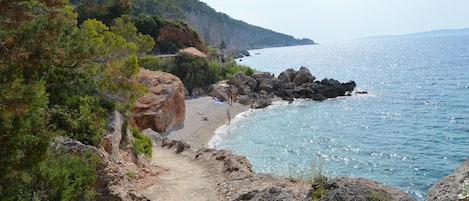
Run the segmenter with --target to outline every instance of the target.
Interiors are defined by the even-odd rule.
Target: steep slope
[[[251,25],[239,20],[236,20],[223,13],[217,12],[206,4],[197,0],[132,0],[132,14],[137,15],[143,13],[158,15],[162,17],[187,21],[189,25],[197,29],[206,42],[214,46],[219,46],[223,43],[229,49],[247,49],[267,47],[314,44],[314,41],[307,39],[297,39],[291,36],[275,32],[274,31]]]

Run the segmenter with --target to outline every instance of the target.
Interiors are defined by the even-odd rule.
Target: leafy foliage
[[[90,152],[85,152],[80,154],[76,153],[72,154],[57,150],[56,152],[48,151],[44,160],[37,166],[33,168],[35,174],[29,174],[22,172],[6,184],[2,182],[2,192],[0,195],[1,200],[93,200],[96,193],[92,187],[96,177],[96,171],[95,167],[99,161],[99,156]]]
[[[152,155],[152,146],[151,139],[147,136],[141,133],[136,127],[132,128],[132,134],[134,138],[133,144],[133,151],[136,155],[143,154],[148,157],[151,157]]]
[[[86,20],[79,28],[76,14],[66,0],[53,0],[33,1],[11,0],[0,2],[0,94],[0,155],[0,200],[29,200],[46,198],[53,200],[76,200],[87,199],[88,194],[95,177],[90,171],[95,165],[88,156],[83,156],[47,153],[51,138],[58,135],[69,136],[86,144],[99,145],[107,117],[112,110],[118,110],[126,114],[136,98],[144,92],[144,87],[130,82],[130,77],[139,71],[138,58],[152,47],[153,42],[150,36],[139,34],[127,16],[116,19],[110,27],[97,20]]]
[[[224,67],[222,69],[222,75],[224,79],[228,79],[233,75],[236,73],[240,72],[244,72],[246,75],[250,76],[253,74],[255,70],[247,66],[238,65],[235,61],[232,60],[232,61],[226,63]]]

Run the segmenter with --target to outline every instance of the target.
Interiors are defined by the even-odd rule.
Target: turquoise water
[[[357,84],[357,90],[369,91],[368,95],[358,95],[333,99],[321,102],[298,100],[291,104],[280,101],[265,109],[249,111],[238,116],[232,124],[218,129],[217,134],[211,142],[211,146],[221,149],[231,149],[235,153],[245,155],[252,162],[254,171],[288,175],[293,169],[300,170],[310,167],[310,163],[318,158],[323,158],[329,176],[352,176],[369,178],[404,190],[419,200],[423,200],[427,190],[439,179],[455,170],[469,155],[469,36],[447,36],[443,37],[356,41],[315,45],[251,50],[251,57],[243,58],[240,63],[248,65],[262,71],[269,71],[277,75],[287,68],[299,69],[300,66],[306,66],[318,79],[333,78],[345,82],[353,79]]]

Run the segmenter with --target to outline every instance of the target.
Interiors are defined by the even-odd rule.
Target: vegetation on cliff
[[[94,155],[64,156],[48,151],[52,137],[60,135],[71,137],[89,145],[100,145],[105,126],[106,120],[112,110],[122,111],[125,115],[138,95],[145,90],[142,86],[129,82],[129,78],[139,71],[138,58],[153,47],[153,41],[150,36],[139,34],[128,17],[116,18],[109,27],[97,20],[86,20],[78,27],[77,15],[66,1],[23,1],[17,0],[1,2],[0,7],[0,90],[0,152],[0,200],[63,199],[67,200],[83,196],[83,192],[88,191],[93,183]],[[64,178],[69,179],[74,182],[67,182]]]
[[[297,39],[291,36],[279,33],[256,26],[251,25],[239,20],[234,19],[225,14],[216,11],[204,3],[197,0],[133,0],[131,3],[131,11],[134,15],[143,13],[161,16],[165,18],[174,19],[185,21],[191,26],[197,29],[206,42],[213,46],[220,47],[221,44],[225,44],[228,49],[248,49],[266,47],[296,45],[313,44],[314,41],[307,39]]]
[[[75,7],[76,11],[81,14],[79,16],[80,21],[91,18],[95,18],[108,24],[115,18],[123,14],[129,14],[137,18],[138,21],[146,24],[148,28],[138,29],[144,33],[152,35],[156,41],[158,31],[154,29],[156,25],[160,26],[167,22],[166,18],[181,22],[195,28],[203,39],[211,46],[220,47],[225,47],[228,49],[248,49],[265,47],[312,44],[315,42],[309,39],[297,39],[291,36],[272,31],[261,27],[251,25],[239,20],[234,19],[225,14],[216,11],[204,3],[197,0],[119,0],[97,1],[92,2],[79,0],[72,0],[71,2]],[[168,41],[169,44],[178,44],[173,42]]]

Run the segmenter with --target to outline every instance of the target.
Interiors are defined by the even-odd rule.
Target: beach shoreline
[[[220,127],[228,124],[227,110],[230,111],[231,120],[234,120],[237,115],[250,109],[249,105],[243,105],[239,103],[235,102],[230,105],[228,102],[223,102],[215,101],[209,96],[199,97],[185,100],[185,107],[186,107],[184,124],[182,125],[176,126],[170,130],[160,134],[161,136],[183,141],[187,143],[195,150],[203,148],[209,148],[208,145],[209,141],[215,136],[215,131]],[[206,120],[203,118],[205,117],[209,118]]]

